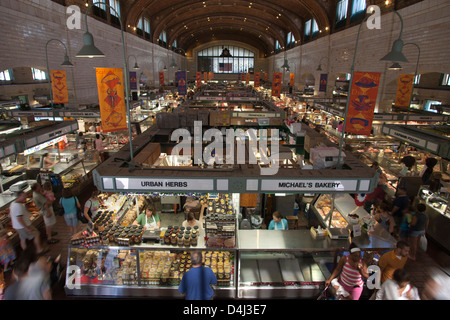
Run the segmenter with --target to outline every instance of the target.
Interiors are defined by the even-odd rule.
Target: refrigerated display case
[[[449,202],[449,193],[447,188],[445,192],[434,192],[429,190],[426,186],[422,186],[419,191],[416,201],[416,203],[420,202],[426,204],[426,213],[429,219],[429,225],[427,231],[427,236],[429,236],[450,253],[450,240],[448,236],[448,230],[450,230],[450,208],[448,204]]]

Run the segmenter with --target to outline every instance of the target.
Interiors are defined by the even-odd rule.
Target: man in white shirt
[[[16,200],[10,204],[10,214],[11,218],[12,226],[16,231],[19,235],[20,240],[20,244],[23,250],[27,249],[26,248],[26,240],[33,240],[38,254],[43,251],[40,241],[39,232],[36,228],[31,225],[30,216],[29,212],[24,205],[28,196],[22,191],[17,193]]]

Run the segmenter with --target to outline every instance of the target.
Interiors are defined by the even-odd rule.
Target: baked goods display
[[[69,260],[71,265],[78,264],[81,269],[81,277],[80,282],[85,284],[90,283],[117,285],[139,285],[172,286],[178,286],[184,274],[192,268],[190,256],[190,252],[186,251],[181,251],[173,252],[169,250],[163,250],[155,251],[151,250],[139,252],[140,276],[137,272],[137,253],[130,250],[86,249],[79,249],[73,248]],[[211,268],[217,278],[217,286],[230,286],[232,277],[234,273],[233,261],[234,257],[233,252],[221,251],[202,251],[202,261],[204,266]]]
[[[209,198],[205,201],[207,208],[205,219],[205,230],[207,241],[207,246],[210,247],[235,248],[235,238],[236,220],[233,214],[233,210],[230,194],[219,194],[215,199]]]
[[[331,209],[332,205],[331,200],[327,195],[323,194],[318,198],[318,199],[315,205],[315,207],[317,211],[323,219],[325,219],[329,213]],[[332,218],[331,225],[334,228],[346,228],[348,224],[347,222],[342,216],[337,209],[334,209],[332,214]]]

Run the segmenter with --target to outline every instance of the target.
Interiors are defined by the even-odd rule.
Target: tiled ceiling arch
[[[231,40],[247,42],[258,48],[262,54],[271,54],[274,50],[275,40],[280,43],[281,47],[286,47],[286,34],[291,31],[296,40],[300,40],[302,35],[304,22],[308,19],[314,18],[321,29],[329,28],[330,24],[323,0],[254,0],[250,1],[238,0],[187,0],[183,1],[175,0],[137,0],[133,2],[126,2],[125,6],[129,6],[122,12],[126,12],[125,23],[132,26],[136,25],[141,16],[147,17],[151,23],[152,42],[156,42],[161,32],[166,31],[169,46],[176,39],[179,47],[187,52],[199,44],[209,40]],[[324,1],[326,6],[328,1]]]

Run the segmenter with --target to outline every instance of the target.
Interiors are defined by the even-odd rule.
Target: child
[[[410,227],[409,226],[412,221],[413,217],[415,214],[414,208],[410,205],[405,211],[404,215],[403,216],[401,224],[400,229],[399,237],[401,241],[405,241],[408,239],[410,231]]]
[[[55,200],[54,191],[53,193],[52,185],[50,181],[48,181],[43,184],[44,194],[50,204],[52,204]]]

